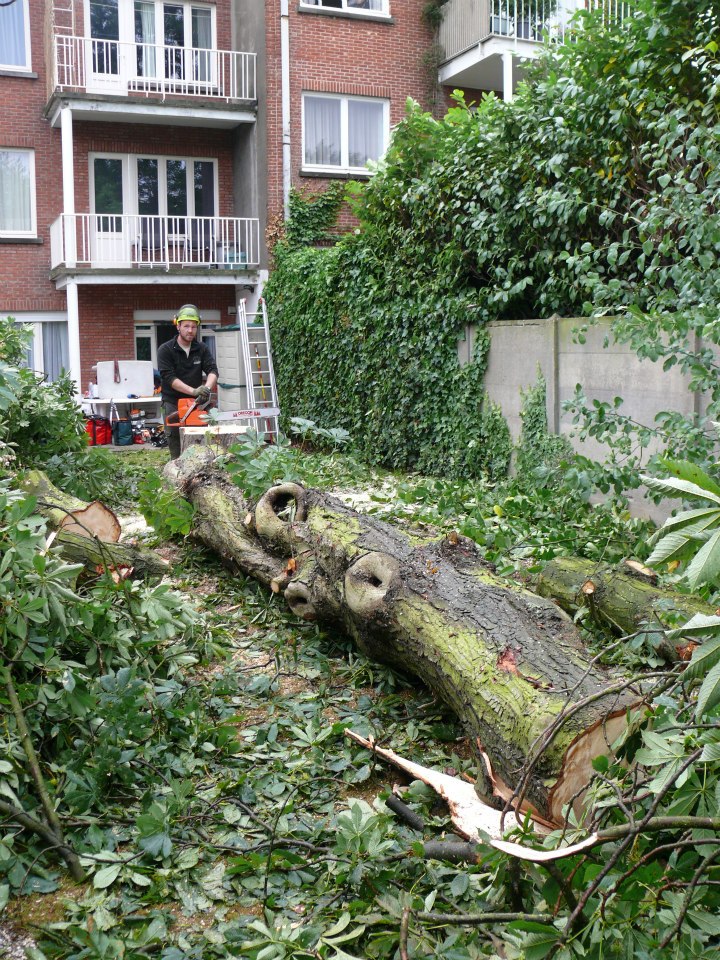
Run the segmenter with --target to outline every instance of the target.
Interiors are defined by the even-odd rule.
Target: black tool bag
[[[133,444],[133,432],[131,419],[125,418],[120,418],[116,407],[113,403],[110,413],[110,419],[112,427],[112,441],[115,446],[124,446]]]

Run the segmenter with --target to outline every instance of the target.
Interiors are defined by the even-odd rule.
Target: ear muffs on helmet
[[[173,322],[176,327],[183,321],[191,321],[200,326],[201,318],[196,306],[192,304],[186,304],[181,307],[173,318]]]

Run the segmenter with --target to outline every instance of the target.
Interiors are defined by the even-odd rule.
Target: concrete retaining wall
[[[550,431],[568,436],[577,452],[597,460],[605,459],[606,447],[591,439],[584,442],[573,436],[572,416],[562,410],[563,402],[573,397],[576,384],[581,384],[588,398],[612,403],[615,397],[623,397],[622,412],[638,422],[651,426],[658,412],[668,409],[690,415],[705,409],[705,398],[688,390],[688,378],[675,367],[664,373],[661,363],[639,360],[629,346],[614,344],[610,330],[611,320],[606,317],[587,329],[584,343],[577,343],[573,331],[587,322],[583,319],[553,317],[545,320],[496,321],[488,325],[491,342],[485,385],[489,397],[501,407],[515,441],[519,438],[521,430],[520,412],[522,404],[521,391],[536,385],[539,368],[547,381],[547,414]],[[473,353],[476,327],[468,326],[465,337],[457,346],[460,364],[468,363]],[[667,509],[657,511],[647,501],[635,500],[638,513],[646,513],[656,519],[667,515]]]

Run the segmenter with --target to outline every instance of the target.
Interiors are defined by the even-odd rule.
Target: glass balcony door
[[[94,92],[126,92],[133,81],[142,81],[144,85],[151,84],[177,86],[180,93],[183,86],[215,85],[217,77],[214,7],[186,2],[162,2],[158,0],[88,0],[86,11],[87,38],[86,61],[89,91]]]
[[[99,267],[128,267],[131,261],[131,239],[126,207],[128,192],[128,165],[124,157],[94,156],[91,165],[91,190],[93,215],[90,219],[89,235],[92,265]]]
[[[217,161],[210,159],[202,160],[178,157],[97,154],[90,157],[91,183],[91,200],[90,229],[91,259],[94,266],[123,267],[135,261],[138,265],[197,263],[215,263],[216,257]]]
[[[160,157],[136,157],[137,209],[141,235],[141,260],[151,263],[163,258],[173,260],[180,258],[185,262],[215,262],[216,161]]]
[[[214,67],[214,34],[213,11],[210,7],[197,6],[187,3],[162,3],[151,0],[134,0],[134,38],[136,46],[137,76],[141,78],[192,84],[211,84],[217,72]]]

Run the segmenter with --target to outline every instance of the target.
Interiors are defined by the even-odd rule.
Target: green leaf
[[[653,543],[665,535],[669,531],[689,526],[693,526],[701,520],[706,519],[711,520],[715,518],[720,519],[720,511],[714,507],[702,507],[694,509],[680,512],[676,516],[668,518],[660,529],[650,538],[649,543]]]
[[[715,763],[720,761],[720,741],[706,744],[700,757],[700,762],[706,762]],[[720,779],[718,783],[720,786]]]
[[[720,569],[720,531],[717,531],[698,552],[689,565],[685,575],[691,588],[694,589],[699,585],[706,582],[710,583],[717,579]]]
[[[651,567],[677,559],[683,559],[685,555],[689,555],[696,542],[688,533],[687,528],[671,532],[666,535],[660,532],[661,538],[647,560],[647,565]]]
[[[681,627],[675,628],[666,632],[667,637],[671,639],[696,635],[701,635],[711,633],[716,633],[720,628],[720,616],[703,614],[697,613]]]
[[[469,876],[465,873],[458,873],[453,880],[450,887],[453,897],[458,898],[462,897],[466,893],[469,888]]]
[[[714,637],[696,648],[693,652],[691,659],[687,666],[682,678],[686,681],[703,677],[713,668],[720,659],[720,637]]]
[[[559,936],[559,931],[553,927],[549,926],[541,933],[532,933],[526,940],[524,944],[524,960],[543,960],[555,944]]]
[[[641,479],[646,486],[671,498],[690,498],[694,497],[710,501],[720,505],[720,496],[711,491],[707,490],[696,484],[682,479],[660,479],[642,475]]]
[[[720,663],[717,663],[710,671],[705,678],[698,694],[698,699],[695,716],[698,722],[703,715],[709,711],[720,702]]]
[[[667,458],[661,458],[659,462],[671,473],[677,478],[688,482],[713,493],[720,497],[720,485],[696,464],[688,461],[678,461]]]
[[[113,863],[96,872],[93,879],[93,886],[97,889],[104,889],[110,886],[116,880],[120,873],[122,868],[122,863]]]

